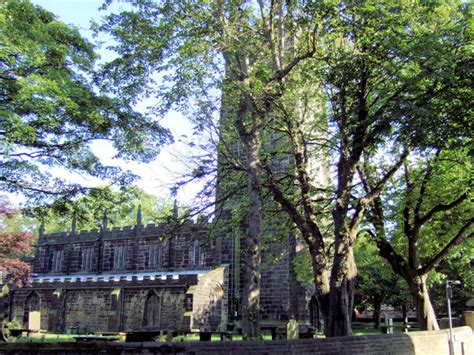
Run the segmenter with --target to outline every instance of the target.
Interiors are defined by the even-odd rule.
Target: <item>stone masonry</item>
[[[241,264],[240,246],[243,238],[242,233],[231,232],[210,238],[207,225],[190,221],[178,227],[174,224],[141,226],[139,217],[135,227],[106,229],[106,223],[101,231],[88,231],[41,235],[33,265],[34,274],[32,287],[14,290],[9,319],[16,320],[27,328],[30,311],[40,311],[41,328],[53,332],[114,332],[141,329],[153,329],[181,331],[200,330],[226,330],[231,325],[238,327],[240,318]],[[265,266],[262,276],[262,320],[286,322],[297,308],[300,320],[306,319],[308,313],[303,287],[296,286],[291,266],[294,244],[290,240],[279,245],[281,258]],[[301,304],[295,305],[295,300],[299,300]]]

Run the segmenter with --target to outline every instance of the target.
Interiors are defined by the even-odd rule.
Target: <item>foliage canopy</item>
[[[49,195],[70,197],[82,191],[84,187],[53,176],[49,170],[58,167],[74,172],[125,184],[134,180],[130,172],[123,173],[119,168],[103,165],[91,149],[92,142],[111,141],[117,152],[116,157],[149,162],[159,153],[160,146],[170,140],[168,132],[160,126],[154,118],[136,112],[128,102],[117,97],[99,94],[92,84],[96,56],[92,44],[80,36],[77,30],[57,20],[53,14],[24,0],[5,0],[0,3],[0,40],[2,44],[0,51],[0,113],[2,118],[0,122],[0,189],[11,192],[20,191],[36,201]]]

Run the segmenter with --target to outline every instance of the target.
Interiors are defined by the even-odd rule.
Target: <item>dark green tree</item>
[[[437,142],[450,140],[452,144],[460,144],[468,135],[472,113],[471,105],[463,106],[464,100],[473,92],[469,89],[468,12],[462,3],[434,3],[351,1],[347,2],[327,1],[312,9],[324,12],[322,30],[318,38],[318,54],[293,71],[298,74],[299,88],[320,83],[328,103],[328,109],[315,110],[303,94],[300,101],[287,100],[284,94],[275,106],[281,129],[289,138],[295,170],[294,179],[297,193],[279,182],[270,165],[265,166],[267,177],[266,184],[289,214],[309,246],[320,303],[330,316],[326,321],[327,334],[339,335],[350,334],[350,322],[352,309],[354,284],[357,271],[353,256],[353,247],[368,207],[379,196],[387,182],[397,171],[412,148],[429,146]],[[334,163],[329,165],[334,173],[334,185],[330,186],[319,183],[313,174],[311,158],[324,154],[324,148]],[[366,190],[360,189],[357,169],[368,155],[379,174]],[[333,235],[328,239],[327,228],[328,222],[334,223]],[[327,115],[328,124],[325,128],[314,116],[322,118]]]
[[[119,43],[114,48],[120,56],[102,69],[106,79],[102,83],[117,94],[130,97],[153,92],[159,101],[158,109],[163,112],[173,108],[183,111],[193,118],[199,129],[209,123],[212,116],[222,108],[222,123],[232,131],[228,135],[229,139],[222,139],[226,134],[220,136],[221,157],[231,157],[226,161],[243,174],[244,184],[248,198],[246,218],[248,222],[246,237],[243,308],[243,330],[245,338],[258,338],[260,312],[259,297],[263,204],[261,176],[261,156],[265,138],[264,127],[268,125],[272,97],[279,94],[281,84],[287,75],[298,62],[312,55],[311,39],[304,41],[298,51],[287,51],[285,36],[295,38],[296,27],[286,26],[294,20],[286,15],[287,11],[283,2],[271,5],[261,2],[257,4],[259,10],[248,1],[232,1],[225,3],[200,1],[162,2],[133,1],[136,10],[109,16],[99,29],[108,31]],[[157,90],[153,85],[153,73],[161,73],[166,80]],[[310,28],[314,27],[312,17],[299,16],[296,10],[295,15]],[[207,170],[201,167],[193,172],[202,176]],[[276,36],[274,29],[276,22],[281,28],[280,34]],[[238,145],[241,156],[234,160]]]

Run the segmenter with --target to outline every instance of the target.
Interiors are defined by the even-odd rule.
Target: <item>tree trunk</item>
[[[381,305],[379,302],[378,302],[374,302],[374,304],[372,305],[374,309],[373,308],[373,313],[374,329],[378,329],[380,326]]]
[[[408,309],[406,303],[402,304],[401,308],[403,320],[403,324],[406,325],[408,325]]]
[[[413,297],[417,313],[418,326],[423,330],[439,330],[439,328],[434,311],[431,303],[429,294],[427,289],[426,282],[427,274],[422,276],[417,276],[408,281],[410,287],[410,291]]]
[[[248,192],[249,204],[248,231],[245,242],[244,288],[243,293],[242,327],[243,337],[246,340],[260,340],[260,297],[261,275],[261,248],[260,241],[262,225],[262,203],[260,193],[259,175],[260,171],[260,148],[261,146],[260,137],[257,130],[247,145]]]
[[[348,336],[352,335],[351,320],[352,322],[352,313],[354,306],[354,291],[356,271],[356,267],[352,247],[345,244],[339,243],[336,254],[334,257],[334,262],[331,273],[329,305],[329,311],[330,317],[325,331],[326,337],[344,336]]]

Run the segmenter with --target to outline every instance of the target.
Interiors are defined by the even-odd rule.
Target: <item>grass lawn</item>
[[[380,329],[374,329],[372,322],[353,322],[352,327],[354,335],[358,336],[367,335],[374,335],[382,333]],[[404,326],[403,322],[393,322],[393,333],[402,333]],[[417,326],[417,322],[410,322],[409,324],[412,328],[415,327],[414,331]],[[385,326],[381,322],[380,327]]]
[[[17,337],[14,341],[19,343],[32,342],[74,342],[76,334],[66,334],[45,333],[32,337]],[[380,329],[373,329],[373,323],[357,322],[353,322],[353,332],[355,336],[360,336],[381,334]],[[199,341],[199,334],[190,334],[190,335],[174,337],[173,342],[190,342]],[[394,322],[394,333],[401,333],[403,324],[400,322]],[[263,341],[271,341],[271,333],[263,333]],[[233,341],[242,341],[242,335],[233,335]],[[212,341],[220,341],[220,336],[216,334],[212,336]],[[324,334],[318,333],[318,338],[324,338]],[[125,341],[125,336],[121,336],[119,341]],[[410,323],[411,326],[416,326],[416,323]],[[165,341],[165,338],[161,339],[156,341]]]
[[[34,342],[73,342],[75,341],[74,336],[76,335],[62,334],[49,333],[45,333],[36,336],[28,337],[21,336],[16,338],[15,342],[19,343]]]

